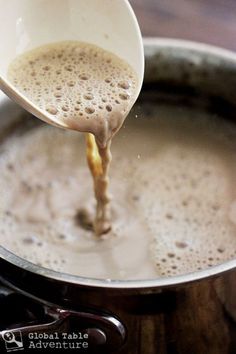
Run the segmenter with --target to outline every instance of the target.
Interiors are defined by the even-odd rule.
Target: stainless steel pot
[[[217,354],[236,353],[236,259],[195,273],[153,280],[137,281],[114,281],[90,279],[55,272],[30,263],[0,247],[0,280],[8,286],[43,304],[48,315],[48,323],[21,328],[22,334],[26,336],[30,332],[50,332],[64,330],[70,330],[73,326],[89,334],[94,352],[101,353],[111,353],[117,351],[126,354],[173,354]],[[193,107],[201,105],[203,110],[215,111],[224,118],[235,120],[236,104],[236,54],[206,45],[174,40],[145,39],[146,63],[145,83],[139,104],[146,100],[160,100],[169,104],[185,104]],[[23,113],[21,109],[5,98],[1,98],[0,114],[1,140],[20,124],[19,118]]]

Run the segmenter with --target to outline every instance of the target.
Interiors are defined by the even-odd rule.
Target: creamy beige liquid
[[[64,131],[44,125],[28,131],[24,128],[19,135],[12,136],[2,146],[0,158],[0,196],[2,209],[0,215],[0,243],[22,257],[51,269],[93,278],[125,279],[152,278],[186,273],[206,268],[236,257],[236,126],[215,117],[210,117],[201,112],[178,108],[162,108],[159,103],[152,111],[150,104],[144,105],[129,117],[113,141],[113,154],[116,165],[111,171],[111,191],[116,202],[112,204],[113,231],[100,238],[94,237],[90,222],[83,210],[89,210],[94,214],[94,201],[92,191],[92,185],[84,154],[84,136],[76,132]]]
[[[95,196],[97,200],[97,210],[94,227],[95,232],[99,235],[108,232],[111,227],[110,204],[110,196],[108,190],[108,174],[111,157],[110,146],[113,135],[118,131],[132,106],[134,102],[137,85],[137,77],[132,68],[124,61],[113,54],[93,45],[86,43],[68,41],[43,46],[26,53],[16,58],[10,66],[8,76],[15,87],[31,101],[53,118],[57,119],[71,129],[94,134],[96,143],[92,135],[88,136],[87,141],[90,146],[88,150],[88,160],[94,181]],[[92,155],[97,152],[101,159],[94,160]],[[100,164],[98,168],[93,164]]]

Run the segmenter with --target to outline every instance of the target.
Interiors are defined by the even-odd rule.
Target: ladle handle
[[[28,350],[37,348],[38,349],[45,350],[52,348],[47,344],[41,348],[39,344],[38,344],[39,348],[35,347],[36,343],[60,343],[65,342],[67,346],[70,342],[78,343],[78,352],[93,353],[112,353],[119,349],[124,343],[126,335],[125,327],[123,325],[117,318],[107,315],[96,314],[92,312],[80,312],[67,310],[56,308],[46,308],[47,322],[40,324],[30,324],[26,326],[21,326],[0,331],[0,337],[8,346],[12,343],[13,346],[15,342],[11,342],[6,340],[9,336],[17,339],[17,341],[22,341],[22,346]],[[62,349],[59,344],[58,349]]]

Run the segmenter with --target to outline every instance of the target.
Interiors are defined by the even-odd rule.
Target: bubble
[[[59,112],[58,111],[56,107],[52,105],[48,105],[46,108],[46,111],[51,114],[54,115],[55,115]]]
[[[125,100],[129,100],[130,96],[129,94],[125,93],[120,93],[119,95],[120,99]]]
[[[127,81],[121,81],[118,83],[118,87],[119,87],[123,89],[128,90],[130,87],[130,83]]]
[[[187,247],[188,246],[186,242],[180,241],[176,241],[175,243],[176,247],[181,248],[182,249]]]
[[[95,111],[96,110],[92,107],[86,107],[85,110],[85,112],[89,114],[93,114]]]
[[[15,167],[14,166],[12,163],[8,163],[6,166],[8,170],[13,171],[14,171]]]
[[[73,80],[70,81],[66,84],[70,87],[74,87],[75,85],[75,81],[71,81]]]
[[[89,100],[93,100],[94,98],[94,96],[92,94],[88,93],[86,94],[84,94],[83,97],[84,99]]]
[[[214,211],[218,211],[220,208],[220,206],[216,204],[212,205],[212,210]]]
[[[47,65],[43,67],[44,72],[45,71],[49,71],[50,70],[50,66],[48,65]]]
[[[85,74],[80,74],[79,77],[81,80],[85,80],[83,81],[89,80],[89,75]]]
[[[66,71],[72,72],[73,71],[73,67],[70,65],[66,65],[65,68]]]
[[[58,92],[54,93],[54,96],[57,98],[61,98],[62,97],[62,93]]]
[[[106,105],[106,110],[109,112],[113,111],[112,110],[112,106],[110,105]]]
[[[69,111],[69,107],[67,106],[62,106],[62,110],[65,112],[68,112]]]
[[[34,242],[34,238],[29,236],[29,237],[22,238],[24,239],[22,240],[24,244],[29,245],[33,244]]]

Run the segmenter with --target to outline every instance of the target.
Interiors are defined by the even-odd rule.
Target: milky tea
[[[92,191],[92,183],[84,152],[84,135],[74,131],[66,131],[43,124],[32,130],[25,129],[23,134],[14,134],[3,143],[0,158],[0,196],[2,209],[0,215],[0,244],[32,262],[55,270],[87,277],[115,279],[143,279],[182,274],[206,268],[236,257],[236,129],[234,125],[219,118],[194,109],[144,103],[131,114],[113,141],[113,167],[110,171],[110,190],[113,197],[112,203],[107,189],[110,139],[120,127],[132,105],[137,83],[136,75],[128,65],[116,57],[94,46],[71,42],[43,47],[16,59],[10,67],[9,77],[16,87],[42,109],[61,120],[74,130],[89,131],[95,135],[98,150],[91,135],[87,136],[88,161],[96,183],[100,183],[98,190],[105,192],[96,199],[102,201],[104,214],[99,220]],[[105,236],[95,236],[93,220],[97,217],[99,234],[106,232]]]

